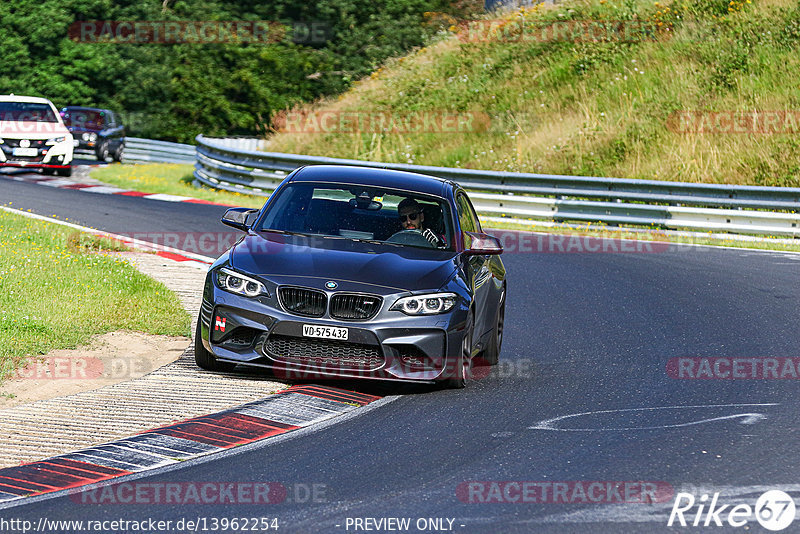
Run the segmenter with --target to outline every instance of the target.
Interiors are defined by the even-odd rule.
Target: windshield
[[[62,111],[62,116],[66,125],[69,126],[81,128],[100,128],[104,127],[105,121],[105,113],[96,111],[86,110],[69,110],[65,111]]]
[[[289,183],[270,203],[255,231],[273,230],[319,236],[326,236],[391,243],[395,245],[454,250],[452,221],[447,203],[443,199],[391,189],[369,186],[342,184],[308,183]]]
[[[0,121],[7,122],[47,122],[54,123],[59,121],[49,105],[42,103],[16,102],[0,102]]]

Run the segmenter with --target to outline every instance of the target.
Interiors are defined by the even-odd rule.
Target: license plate
[[[38,155],[38,148],[26,148],[18,147],[14,148],[12,152],[14,156],[27,157],[34,157]]]
[[[346,328],[303,324],[303,337],[311,337],[341,340],[348,340],[348,329]]]

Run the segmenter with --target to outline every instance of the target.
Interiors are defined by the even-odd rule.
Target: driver
[[[406,198],[398,204],[398,212],[401,225],[403,230],[411,230],[420,232],[434,247],[440,247],[444,242],[430,229],[424,227],[424,214],[421,206],[417,201],[412,198]]]

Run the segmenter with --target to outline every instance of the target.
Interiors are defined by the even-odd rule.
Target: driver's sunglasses
[[[406,220],[415,221],[417,220],[419,213],[420,212],[416,212],[405,215],[399,215],[399,218],[401,222],[405,222]]]

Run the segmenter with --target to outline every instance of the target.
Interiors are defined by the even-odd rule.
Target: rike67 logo
[[[719,503],[720,493],[714,493],[709,501],[709,495],[704,494],[697,500],[693,494],[680,492],[676,495],[667,525],[672,526],[676,523],[683,527],[690,526],[698,527],[721,526],[741,527],[754,520],[764,528],[771,531],[780,531],[785,529],[795,520],[796,510],[795,504],[791,496],[781,490],[769,490],[761,495],[752,507],[750,503],[724,504]]]

